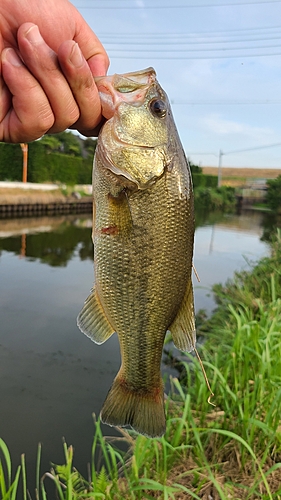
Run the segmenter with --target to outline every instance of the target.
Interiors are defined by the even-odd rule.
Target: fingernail
[[[22,61],[21,60],[15,51],[11,48],[7,48],[4,53],[4,56],[8,62],[14,66],[18,67],[23,65]]]
[[[42,37],[37,26],[35,25],[34,24],[25,34],[25,36],[28,41],[33,44],[37,44],[42,42]]]
[[[69,58],[74,67],[81,67],[84,63],[84,59],[82,55],[81,51],[78,44],[75,41],[75,45],[73,47]]]

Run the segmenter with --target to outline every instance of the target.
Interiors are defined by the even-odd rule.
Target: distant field
[[[259,179],[272,179],[278,177],[281,173],[281,169],[244,168],[222,167],[221,185],[236,187],[242,187],[248,184],[250,180]],[[204,174],[214,175],[218,175],[218,167],[202,167]]]
[[[281,168],[279,169],[246,168],[242,168],[222,167],[222,177],[227,178],[246,179],[253,178],[266,179],[275,178],[281,175]],[[203,173],[211,175],[218,175],[218,167],[203,167]]]

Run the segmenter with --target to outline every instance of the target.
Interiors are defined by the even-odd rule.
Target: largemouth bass
[[[106,398],[101,413],[101,420],[109,425],[122,426],[129,425],[139,433],[152,437],[163,435],[166,428],[163,385],[160,369],[164,339],[168,329],[171,333],[175,346],[184,351],[192,351],[195,346],[194,302],[191,277],[193,253],[194,225],[193,193],[191,175],[174,122],[167,96],[157,81],[153,67],[139,72],[97,78],[97,84],[101,99],[103,114],[107,120],[100,132],[94,160],[93,175],[93,232],[95,285],[78,317],[78,327],[97,344],[105,342],[115,331],[118,335],[122,360],[121,367]]]

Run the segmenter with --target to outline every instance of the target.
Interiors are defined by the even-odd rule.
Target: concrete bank
[[[51,184],[39,184],[15,182],[0,182],[0,217],[5,218],[26,216],[33,215],[50,215],[76,213],[86,213],[92,211],[91,185],[69,187],[61,185]]]

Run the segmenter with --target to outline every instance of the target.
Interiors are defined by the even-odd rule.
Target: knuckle
[[[36,121],[36,130],[40,133],[44,133],[50,129],[54,124],[55,122],[55,118],[51,109],[48,107],[50,109],[45,110],[45,109],[38,113]]]
[[[80,112],[78,106],[74,100],[73,98],[73,102],[71,102],[67,108],[65,113],[64,116],[60,116],[60,120],[66,127],[66,128],[73,124],[79,120],[80,114]]]
[[[76,128],[75,124],[79,119],[79,113],[77,110],[76,112],[71,114],[71,115],[58,116],[55,120],[52,125],[48,130],[48,132],[57,133],[61,132],[67,129],[68,128]]]

